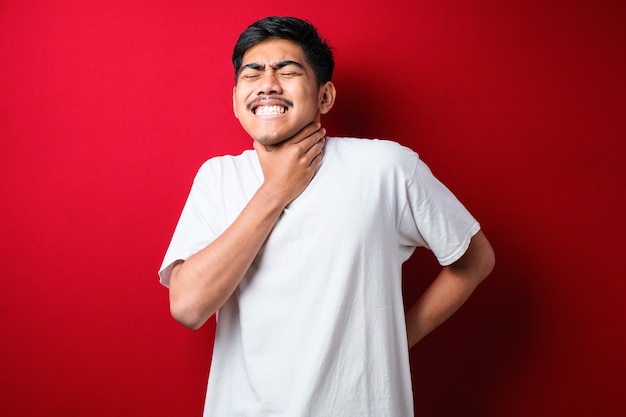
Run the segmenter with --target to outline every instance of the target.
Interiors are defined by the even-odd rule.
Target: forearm
[[[464,282],[462,278],[457,277],[452,273],[445,267],[413,306],[406,313],[408,343],[410,348],[416,344],[427,335],[453,315],[469,297],[475,288],[473,284]]]
[[[193,329],[199,328],[228,300],[239,284],[280,216],[285,205],[272,198],[260,188],[233,223],[216,239],[206,247],[173,268],[170,283],[170,308],[173,317],[182,324]]]
[[[467,251],[460,260],[449,266],[443,268],[436,278],[412,307],[407,311],[406,316],[407,333],[409,348],[413,346],[449,318],[462,306],[482,280],[487,277],[493,268],[495,259],[492,248],[482,232],[478,232],[474,237]]]

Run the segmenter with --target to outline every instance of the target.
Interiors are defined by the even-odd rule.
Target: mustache
[[[293,102],[282,97],[278,96],[264,96],[262,97],[258,97],[246,104],[247,109],[250,110],[251,107],[256,104],[263,101],[279,101],[283,103],[287,106],[289,107],[293,107]]]

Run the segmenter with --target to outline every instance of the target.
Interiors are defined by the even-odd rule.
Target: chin
[[[257,142],[267,146],[273,146],[278,145],[283,142],[287,140],[287,138],[280,137],[258,136],[253,136],[253,139]]]
[[[251,132],[249,131],[250,136],[256,141],[264,145],[277,145],[285,141],[294,135],[295,133],[286,132],[266,131],[260,131]]]
[[[299,124],[282,121],[283,122],[279,123],[275,122],[269,122],[249,124],[241,123],[244,128],[251,137],[257,142],[267,146],[277,145],[291,138],[299,132],[305,125],[300,126]]]

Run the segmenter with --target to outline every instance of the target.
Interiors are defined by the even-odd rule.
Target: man
[[[205,406],[205,416],[343,416],[411,416],[413,411],[408,349],[454,313],[492,269],[495,255],[477,222],[447,189],[436,180],[414,152],[391,141],[325,137],[320,117],[332,109],[336,92],[332,83],[333,59],[331,51],[310,23],[294,18],[270,17],[254,23],[241,34],[233,53],[234,74],[233,109],[242,126],[254,140],[254,148],[236,156],[215,157],[203,164],[196,177],[160,271],[161,282],[169,287],[171,312],[176,321],[197,330],[217,311],[217,330]],[[444,268],[434,282],[405,315],[401,290],[401,266],[418,245],[430,248]]]

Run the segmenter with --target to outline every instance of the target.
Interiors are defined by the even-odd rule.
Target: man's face
[[[257,141],[266,145],[278,144],[290,138],[311,122],[320,120],[320,115],[329,110],[324,107],[324,87],[319,88],[314,72],[307,62],[300,46],[292,41],[280,39],[268,39],[248,49],[243,57],[242,67],[233,91],[233,106],[235,115],[239,120],[243,128]]]

